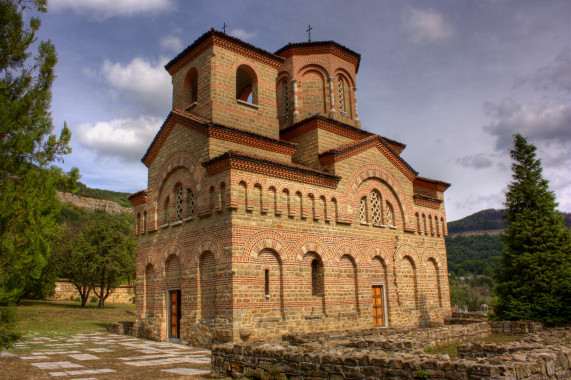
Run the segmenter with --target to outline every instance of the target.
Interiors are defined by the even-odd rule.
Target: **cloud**
[[[407,7],[403,13],[401,26],[402,30],[409,40],[415,43],[442,43],[448,41],[454,37],[454,29],[452,25],[446,21],[440,13],[433,9],[426,9],[426,10]]]
[[[533,84],[535,90],[559,90],[569,92],[571,92],[571,51],[568,47],[560,53],[550,65],[538,69],[534,76],[528,80]]]
[[[110,95],[116,98],[123,97],[137,105],[141,106],[147,113],[151,112],[167,112],[171,109],[172,89],[170,76],[163,67],[168,59],[161,59],[155,65],[141,58],[137,57],[125,66],[120,63],[114,63],[108,60],[104,61],[100,70],[100,78],[104,80],[111,88]]]
[[[455,161],[462,166],[468,168],[481,169],[491,167],[493,163],[486,154],[480,153],[476,155],[471,155],[460,158]]]
[[[511,148],[513,134],[518,133],[529,139],[544,142],[551,142],[557,144],[571,142],[571,105],[567,104],[559,104],[555,103],[546,105],[526,104],[519,104],[510,98],[504,98],[498,105],[487,101],[484,105],[484,110],[492,119],[489,125],[485,126],[484,130],[497,138],[496,147],[499,150],[507,150]]]
[[[49,8],[54,10],[67,9],[71,9],[78,14],[82,15],[86,15],[98,21],[104,21],[113,17],[130,17],[137,14],[149,12],[166,11],[175,7],[174,1],[170,0],[49,0]]]
[[[77,136],[79,143],[88,149],[95,152],[100,157],[116,157],[125,162],[137,162],[141,159],[161,125],[163,119],[154,117],[143,116],[131,119],[119,119],[98,122],[94,125],[86,123],[79,125],[75,134]]]
[[[246,30],[239,28],[235,28],[230,31],[229,34],[235,37],[240,39],[245,40],[253,38],[256,34],[255,32],[247,32]]]
[[[160,41],[160,46],[165,50],[172,51],[176,53],[177,53],[183,50],[183,44],[180,38],[173,36],[164,36]]]

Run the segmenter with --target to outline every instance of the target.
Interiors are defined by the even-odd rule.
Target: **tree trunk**
[[[80,295],[81,301],[81,307],[85,307],[86,304],[88,300],[91,289],[91,287],[84,285],[82,285],[74,284]]]
[[[105,278],[106,268],[104,267],[102,271],[101,278],[99,286],[100,286],[99,301],[98,309],[99,308],[104,308],[104,304],[106,297],[105,295],[104,297],[104,290],[106,286],[105,281],[106,283]]]

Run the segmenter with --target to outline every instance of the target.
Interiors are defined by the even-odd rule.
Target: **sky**
[[[509,151],[514,133],[520,133],[536,146],[547,178],[562,211],[571,212],[571,28],[571,0],[444,0],[422,1],[365,0],[343,1],[191,0],[48,0],[48,14],[41,14],[42,24],[38,36],[39,40],[49,39],[55,44],[59,57],[53,89],[52,114],[56,132],[67,122],[72,132],[72,153],[64,157],[63,168],[79,167],[83,183],[92,187],[132,193],[147,188],[147,170],[140,160],[171,109],[172,93],[170,77],[163,65],[212,27],[220,30],[226,22],[227,33],[272,53],[290,42],[307,42],[306,30],[310,24],[312,41],[333,40],[361,54],[361,62],[357,78],[357,102],[363,129],[408,144],[401,156],[422,176],[453,184],[444,194],[448,222],[488,208],[501,208],[511,176]]]

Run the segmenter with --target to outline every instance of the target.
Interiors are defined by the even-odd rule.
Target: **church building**
[[[230,341],[248,341],[273,338],[289,332],[314,332],[369,328],[402,328],[442,324],[450,312],[450,303],[445,242],[447,231],[443,193],[450,185],[442,181],[423,178],[401,156],[406,144],[364,130],[358,117],[356,77],[361,55],[333,41],[291,43],[272,53],[216,30],[210,30],[165,65],[173,84],[173,107],[141,161],[148,167],[148,188],[128,197],[135,208],[135,233],[138,239],[136,292],[137,320],[134,327],[138,336],[162,341],[169,340],[203,346]]]

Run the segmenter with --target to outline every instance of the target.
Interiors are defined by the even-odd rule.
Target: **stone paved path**
[[[210,378],[210,351],[205,349],[164,342],[149,341],[127,336],[123,336],[104,333],[46,336],[34,335],[28,336],[22,343],[17,343],[7,356],[4,352],[0,359],[0,379],[71,379],[75,380],[98,379],[193,379]]]

